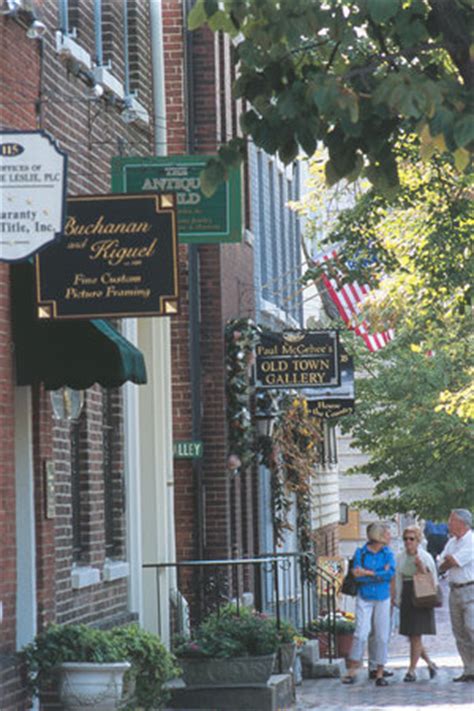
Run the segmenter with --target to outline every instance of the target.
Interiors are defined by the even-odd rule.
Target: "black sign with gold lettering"
[[[340,386],[321,388],[317,390],[313,389],[304,390],[304,394],[307,400],[309,414],[315,417],[330,419],[340,417],[354,412],[355,408],[355,393],[354,370],[353,359],[340,344],[339,360],[340,368]]]
[[[340,380],[339,369],[339,355],[338,332],[334,330],[319,331],[289,331],[281,333],[263,333],[256,348],[256,364],[257,386],[263,388],[318,388],[330,385],[339,385]]]
[[[67,216],[64,233],[59,241],[44,249],[36,258],[37,317],[44,319],[59,319],[172,315],[178,312],[178,258],[176,200],[173,194],[141,194],[137,195],[125,194],[70,197],[67,201]]]

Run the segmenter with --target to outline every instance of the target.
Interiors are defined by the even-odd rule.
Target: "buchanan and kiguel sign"
[[[175,314],[178,309],[178,253],[175,195],[142,194],[138,195],[102,195],[71,197],[67,202],[67,217],[62,239],[43,250],[36,258],[37,317],[45,319],[58,319],[135,316],[158,316]]]

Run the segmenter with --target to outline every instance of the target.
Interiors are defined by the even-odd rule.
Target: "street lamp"
[[[257,407],[255,415],[257,431],[260,436],[271,437],[272,435],[276,419],[279,413],[278,401],[276,396],[266,392],[259,392],[257,395]]]

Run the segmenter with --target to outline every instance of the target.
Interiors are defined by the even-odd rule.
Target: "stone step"
[[[267,685],[229,686],[218,687],[186,686],[182,680],[178,679],[167,684],[167,688],[171,691],[172,697],[168,704],[168,709],[183,711],[194,709],[202,709],[206,711],[295,711],[295,696],[293,680],[291,674],[271,675]]]
[[[306,679],[329,678],[341,677],[345,674],[346,670],[345,659],[334,659],[331,663],[326,659],[319,659],[318,661],[311,663],[306,662],[303,659],[303,678]]]

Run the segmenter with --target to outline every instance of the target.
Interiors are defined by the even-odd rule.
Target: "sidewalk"
[[[448,588],[443,581],[444,606],[436,612],[437,636],[425,636],[424,641],[428,652],[440,668],[435,679],[430,680],[425,663],[421,661],[417,669],[417,683],[403,683],[408,661],[408,640],[400,635],[394,634],[390,643],[388,668],[394,672],[394,677],[389,678],[389,687],[375,687],[374,681],[369,681],[366,668],[360,671],[356,683],[350,686],[342,685],[339,679],[306,680],[297,692],[296,711],[310,711],[314,709],[332,711],[397,711],[401,709],[427,711],[469,711],[474,708],[474,683],[453,683],[452,679],[463,671],[451,631],[448,606]]]

